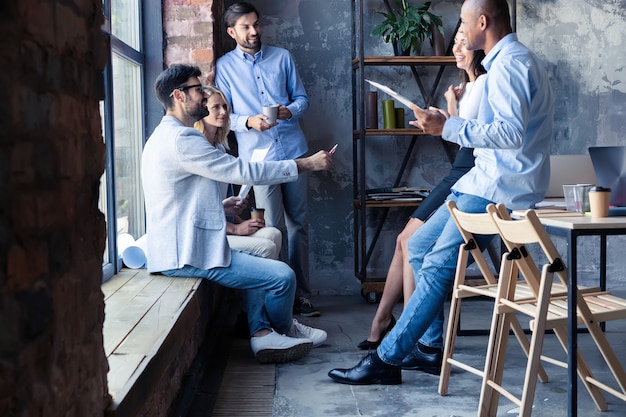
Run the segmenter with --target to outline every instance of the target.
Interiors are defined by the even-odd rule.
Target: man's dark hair
[[[224,14],[224,21],[226,28],[233,27],[238,19],[242,16],[251,13],[255,13],[259,19],[260,15],[257,9],[252,4],[245,2],[240,2],[232,5],[228,8]]]
[[[175,64],[163,71],[157,78],[154,86],[156,97],[166,109],[170,109],[173,105],[173,97],[170,96],[174,89],[181,86],[192,77],[200,77],[201,71],[199,67],[185,64]]]
[[[511,32],[511,21],[510,14],[509,5],[507,0],[485,0],[479,2],[480,6],[480,13],[485,15],[495,23],[504,27],[507,27]]]

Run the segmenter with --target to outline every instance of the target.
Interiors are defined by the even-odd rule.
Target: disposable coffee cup
[[[279,105],[275,104],[277,105],[265,106],[263,108],[263,113],[266,117],[265,122],[268,124],[275,124],[277,120],[278,112]]]
[[[599,218],[608,217],[609,213],[609,206],[611,193],[611,189],[597,186],[590,189],[588,194],[589,198],[590,208],[592,218]]]
[[[264,219],[264,211],[266,211],[262,208],[252,208],[251,211],[251,219]]]

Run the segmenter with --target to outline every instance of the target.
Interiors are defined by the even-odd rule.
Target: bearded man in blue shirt
[[[249,3],[242,2],[231,5],[223,15],[227,32],[237,43],[237,47],[219,59],[216,65],[216,85],[225,95],[232,107],[231,128],[237,137],[239,157],[248,161],[254,150],[270,148],[264,160],[286,160],[300,157],[308,151],[306,139],[298,121],[309,109],[309,100],[290,53],[284,49],[262,44],[258,10]],[[281,258],[289,264],[296,274],[297,284],[294,312],[309,317],[321,315],[310,301],[307,199],[308,201],[308,176],[300,173],[298,181],[268,186],[254,186],[255,204],[265,209],[265,225],[277,227],[282,233],[283,239]],[[279,105],[277,122],[270,124],[262,112],[263,106]]]
[[[433,107],[426,110],[413,106],[416,121],[409,122],[426,132],[462,146],[474,148],[475,166],[452,186],[450,197],[463,212],[484,213],[489,203],[503,203],[510,209],[527,209],[543,199],[549,182],[549,150],[553,132],[554,102],[548,75],[539,59],[517,40],[516,34],[512,33],[507,0],[465,0],[462,6],[459,32],[465,36],[468,50],[484,49],[486,56],[482,62],[487,71],[485,88],[477,120],[465,120]],[[352,369],[332,369],[328,375],[337,382],[349,384],[401,384],[401,369],[419,370],[437,375],[441,370],[443,333],[443,305],[452,287],[459,247],[463,240],[446,207],[442,206],[410,239],[408,244],[409,262],[415,271],[416,289],[396,325],[382,341],[377,350],[364,358]],[[479,247],[485,247],[485,237],[479,239]]]

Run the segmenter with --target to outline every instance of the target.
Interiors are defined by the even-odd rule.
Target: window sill
[[[199,278],[173,278],[157,275],[150,275],[145,269],[135,270],[124,269],[102,285],[105,301],[105,316],[103,332],[105,354],[109,362],[108,387],[112,402],[106,417],[136,416],[140,415],[165,416],[181,386],[184,375],[191,365],[210,323],[215,321],[218,309],[210,305],[220,302],[216,294],[209,296],[211,291],[216,292],[217,286]]]

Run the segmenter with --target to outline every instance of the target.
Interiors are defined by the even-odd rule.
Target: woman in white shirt
[[[386,278],[383,294],[372,322],[369,337],[356,346],[361,349],[373,349],[377,348],[384,336],[396,324],[392,313],[395,305],[403,294],[406,303],[415,289],[414,275],[412,268],[408,263],[407,246],[408,239],[430,216],[443,203],[450,192],[450,187],[474,165],[473,149],[467,148],[461,148],[457,153],[450,172],[431,192],[411,216],[403,231],[398,236],[394,253]],[[473,119],[477,117],[480,103],[484,88],[486,71],[481,62],[485,55],[483,50],[474,51],[466,49],[465,38],[460,34],[456,34],[452,51],[459,69],[461,81],[458,86],[450,85],[448,89],[444,95],[447,101],[447,109],[450,114],[468,119]]]
[[[278,259],[282,243],[282,234],[276,227],[265,227],[265,219],[254,219],[244,220],[236,216],[232,218],[227,218],[226,232],[229,245],[232,249],[271,259]],[[193,124],[207,139],[211,144],[221,151],[225,152],[229,149],[227,136],[230,130],[230,124],[229,117],[231,109],[222,92],[213,86],[204,86],[209,97],[206,104],[210,114]],[[222,183],[222,197],[226,198],[232,189],[230,184]]]

